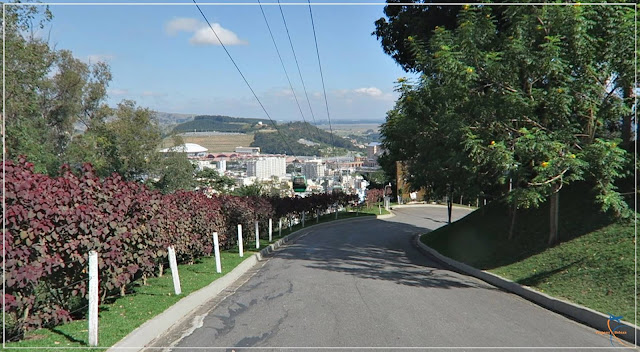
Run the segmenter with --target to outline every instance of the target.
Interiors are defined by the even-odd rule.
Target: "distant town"
[[[334,157],[304,156],[294,156],[283,154],[263,154],[260,147],[253,147],[237,146],[233,151],[225,152],[211,152],[206,148],[196,143],[186,143],[182,145],[161,149],[163,153],[174,152],[185,153],[197,171],[212,169],[222,175],[235,179],[235,187],[250,186],[258,183],[282,196],[291,196],[295,194],[292,187],[292,179],[297,176],[304,176],[307,185],[306,191],[297,193],[301,196],[313,193],[331,193],[339,190],[351,194],[357,194],[363,201],[368,183],[363,175],[380,171],[377,160],[382,151],[381,144],[377,142],[372,142],[362,146],[364,152],[349,152],[345,155]],[[204,192],[216,192],[205,188]]]

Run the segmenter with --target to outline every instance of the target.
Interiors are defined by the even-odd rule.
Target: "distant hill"
[[[385,118],[381,118],[383,119],[332,119],[331,122],[332,125],[356,124],[381,124],[385,122]],[[317,120],[315,121],[315,125],[324,125],[328,124],[329,121],[326,119],[322,120]]]
[[[279,124],[278,127],[279,133],[274,131],[266,132],[259,132],[255,133],[254,142],[250,145],[260,147],[263,153],[272,153],[277,154],[282,153],[300,155],[321,155],[322,151],[332,146],[334,146],[343,150],[358,151],[361,150],[348,140],[334,134],[333,145],[331,134],[308,123],[298,122],[289,122],[291,123]],[[300,139],[319,144],[314,146],[299,142]]]
[[[220,132],[225,132],[246,133],[268,128],[260,119],[244,118],[232,117],[220,115],[200,115],[194,117],[193,120],[181,123],[174,127],[173,131],[177,133],[186,132],[209,132],[213,131]]]
[[[176,113],[158,112],[154,112],[154,115],[160,126],[174,125],[186,122],[193,119],[194,116],[197,116],[194,114],[180,114]]]
[[[254,134],[252,146],[260,147],[262,152],[278,154],[282,153],[300,155],[323,155],[330,147],[334,146],[342,151],[362,151],[350,141],[334,133],[333,144],[331,134],[326,130],[304,122],[277,123],[279,132],[275,131],[269,121],[253,118],[243,118],[220,115],[198,115],[173,127],[173,133],[202,132],[213,132]]]

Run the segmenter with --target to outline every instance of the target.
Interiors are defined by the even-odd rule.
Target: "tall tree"
[[[104,142],[105,156],[107,160],[109,171],[118,173],[128,180],[139,180],[154,173],[158,167],[161,156],[158,150],[162,140],[160,129],[150,109],[138,107],[134,101],[125,100],[120,103],[115,111],[115,118],[105,123],[99,134]]]
[[[224,194],[228,193],[231,188],[235,186],[235,180],[232,178],[219,173],[216,169],[205,169],[195,173],[196,184],[201,187],[206,188],[210,188],[216,192]]]
[[[40,7],[20,6],[6,6],[6,31],[5,36],[6,54],[6,139],[9,158],[24,154],[34,163],[38,171],[55,174],[62,163],[70,161],[67,156],[70,143],[77,134],[74,133],[76,123],[81,119],[88,127],[91,120],[101,120],[106,116],[105,109],[106,89],[111,78],[109,67],[103,63],[89,65],[73,57],[72,52],[65,50],[56,51],[50,48],[46,40],[33,34],[38,27],[42,29],[52,15],[46,7],[44,11],[39,11]]]
[[[407,71],[418,71],[417,62],[411,52],[408,37],[427,42],[436,28],[443,27],[449,29],[455,29],[457,22],[456,18],[461,6],[435,5],[429,4],[438,1],[424,0],[387,0],[388,5],[384,9],[385,16],[375,21],[376,30],[372,33],[380,40],[384,52],[391,56],[395,61]],[[400,3],[405,4],[409,2],[415,2],[416,6],[406,5],[396,5]],[[451,3],[465,3],[460,0],[456,0]]]
[[[3,134],[5,138],[8,158],[13,158],[20,154],[27,155],[35,165],[37,171],[42,172],[58,168],[55,164],[56,156],[53,152],[53,146],[47,135],[41,131],[46,131],[46,121],[40,110],[39,99],[40,90],[47,80],[47,75],[54,63],[54,55],[45,40],[38,38],[33,34],[35,30],[42,29],[52,16],[47,7],[42,12],[42,7],[30,6],[4,6],[5,31],[4,35],[5,59],[3,63],[5,70],[6,116],[3,116],[5,123],[5,130]]]
[[[628,157],[614,139],[620,136],[619,122],[628,104],[608,81],[619,74],[614,67],[615,58],[602,54],[602,45],[596,25],[603,7],[515,6],[499,11],[504,24],[494,17],[494,7],[464,6],[458,15],[456,28],[452,30],[440,27],[434,31],[427,43],[408,37],[409,51],[423,74],[415,87],[402,81],[399,88],[402,95],[383,127],[384,142],[391,156],[407,161],[412,185],[416,187],[425,186],[435,190],[458,184],[466,192],[488,188],[499,189],[508,194],[507,201],[513,205],[513,217],[518,208],[537,206],[546,198],[551,197],[552,207],[549,243],[557,242],[557,215],[558,193],[564,184],[586,178],[594,184],[603,209],[612,209],[619,215],[624,214],[625,204],[613,186],[613,180],[621,176]],[[633,52],[623,51],[622,56],[633,58]],[[602,166],[602,157],[610,162]],[[629,8],[622,8],[623,12],[633,11]]]

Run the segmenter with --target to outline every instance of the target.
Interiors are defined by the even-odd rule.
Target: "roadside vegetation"
[[[38,348],[38,351],[51,352],[60,351],[67,347],[74,351],[90,350],[95,351],[106,350],[144,323],[162,312],[186,296],[208,285],[231,271],[246,259],[279,239],[303,229],[301,222],[289,227],[283,218],[282,236],[279,236],[277,219],[273,225],[273,241],[269,242],[267,229],[261,229],[260,249],[255,249],[255,236],[245,230],[244,257],[239,257],[237,244],[221,251],[222,273],[216,273],[214,256],[209,255],[195,259],[192,264],[186,263],[178,265],[182,294],[175,296],[171,273],[168,262],[164,263],[165,271],[163,276],[148,278],[146,284],[138,282],[128,288],[125,297],[113,297],[100,305],[99,334],[99,346],[108,346],[102,349],[88,347],[87,320],[82,318],[54,327],[33,330],[26,332],[22,341],[6,343],[8,348]],[[306,220],[305,227],[328,222],[373,215],[363,213],[357,214],[352,211],[339,211],[337,220],[334,213],[321,215],[319,219],[311,218]]]
[[[560,243],[550,248],[547,244],[546,232],[548,226],[549,206],[546,202],[538,208],[520,212],[517,219],[512,240],[508,240],[510,223],[508,206],[503,202],[494,202],[479,209],[458,221],[422,236],[421,241],[444,255],[482,270],[486,270],[553,296],[571,301],[601,312],[624,316],[625,320],[634,322],[634,221],[621,221],[612,214],[599,212],[599,207],[591,201],[590,187],[583,184],[575,184],[560,191],[559,227]]]
[[[515,281],[603,312],[621,315],[632,321],[634,298],[634,215],[625,196],[637,192],[632,180],[634,155],[633,142],[639,126],[633,122],[635,48],[624,39],[632,35],[635,24],[633,7],[624,5],[587,8],[576,4],[572,6],[501,6],[385,7],[385,16],[376,22],[376,35],[385,51],[408,72],[421,74],[417,79],[398,78],[397,87],[400,96],[381,128],[382,142],[386,151],[379,161],[390,178],[404,170],[406,191],[423,190],[430,199],[447,199],[450,224],[452,201],[461,198],[490,202],[461,220],[423,236],[421,241],[445,255],[478,268],[495,272]]]

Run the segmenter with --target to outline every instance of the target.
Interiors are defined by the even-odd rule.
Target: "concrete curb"
[[[452,259],[441,254],[434,249],[427,246],[420,241],[421,234],[417,234],[413,239],[414,245],[427,254],[435,257],[439,260],[456,269],[468,275],[472,276],[504,290],[513,293],[530,301],[542,307],[563,315],[571,319],[591,327],[601,332],[609,332],[608,322],[609,316],[586,307],[556,298],[519,284],[495,274],[486,271],[480,270]],[[640,333],[640,328],[626,321],[620,321],[622,327],[617,331],[626,331],[626,334],[615,335],[619,338],[635,344],[635,336]]]
[[[394,209],[396,208],[400,209],[405,208],[428,207],[435,207],[446,208],[446,205],[441,204],[419,203],[416,203],[412,204],[407,204],[395,205],[390,208]],[[453,209],[473,211],[478,209],[480,208],[473,207],[469,207],[457,205],[456,204],[453,208]]]
[[[307,234],[309,229],[317,226],[334,224],[348,221],[361,220],[374,220],[373,215],[360,217],[335,220],[306,226],[278,240],[246,259],[231,271],[203,288],[188,295],[156,316],[144,323],[108,349],[107,352],[113,352],[125,350],[132,351],[141,351],[176,324],[180,323],[203,304],[223,291],[264,258],[282,246]]]

